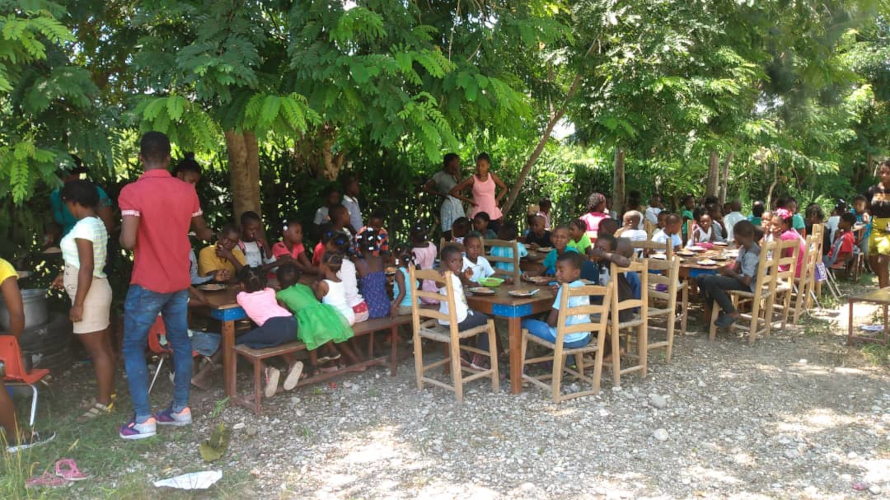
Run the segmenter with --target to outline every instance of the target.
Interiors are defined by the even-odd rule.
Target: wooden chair
[[[496,276],[507,277],[511,278],[518,284],[521,275],[520,260],[517,241],[509,241],[493,239],[483,241],[483,253],[487,255],[487,258],[495,270]],[[511,251],[511,257],[504,257],[496,256],[490,253],[495,248],[503,248]],[[497,263],[503,263],[512,264],[513,268],[512,272],[497,268]]]
[[[647,265],[649,270],[658,272],[648,274],[649,285],[648,294],[649,302],[648,315],[649,319],[662,316],[666,317],[666,340],[659,342],[648,343],[648,350],[666,348],[666,361],[670,364],[677,316],[678,293],[681,295],[681,332],[685,334],[688,315],[688,287],[686,282],[681,283],[679,279],[680,259],[674,258],[669,260],[648,259]],[[665,304],[663,308],[658,308],[656,302]]]
[[[741,314],[741,319],[748,321],[746,326],[741,320],[732,325],[732,329],[749,330],[749,343],[753,343],[759,335],[768,336],[771,328],[772,309],[777,282],[776,278],[779,259],[772,256],[778,251],[779,245],[775,242],[768,242],[761,246],[757,272],[755,278],[756,286],[754,292],[744,291],[727,291],[736,309],[742,301],[751,303],[751,312],[747,314]],[[720,308],[715,305],[712,310],[712,315],[709,332],[709,338],[712,342],[716,336],[716,326],[714,322],[719,316]]]
[[[657,229],[657,225],[648,220],[644,215],[643,228],[647,234],[647,239],[650,240]]]
[[[649,283],[648,260],[642,261],[632,261],[629,267],[619,267],[612,263],[610,267],[610,281],[617,281],[619,273],[632,272],[638,273],[640,278],[641,292],[640,299],[629,299],[620,301],[618,295],[619,288],[616,282],[612,290],[609,323],[612,349],[611,358],[611,363],[614,386],[620,387],[620,375],[637,371],[641,372],[641,377],[645,378],[647,370],[648,338],[648,311]],[[624,356],[637,360],[637,364],[621,369],[620,336],[622,331],[626,331],[628,349]],[[626,310],[638,310],[638,315],[625,322],[620,322],[620,312]],[[631,344],[636,344],[636,354],[632,353]]]
[[[778,263],[779,269],[776,278],[777,282],[774,303],[774,310],[779,309],[782,313],[780,328],[785,328],[791,307],[792,297],[795,291],[796,269],[798,261],[800,258],[800,245],[798,240],[789,240],[780,242],[778,252]],[[791,250],[791,255],[785,256],[787,250]],[[788,268],[784,271],[780,270],[783,266]]]
[[[440,243],[438,249],[440,257],[441,253],[444,248],[449,245],[456,246],[463,252],[465,251],[464,245],[460,243],[453,241],[449,241],[444,238],[440,238]]]
[[[644,241],[633,241],[631,242],[636,254],[641,249],[643,257],[648,257],[655,253],[664,253],[667,259],[673,259],[674,251],[669,241],[662,243],[655,242],[650,240]]]
[[[820,245],[814,235],[810,235],[806,239],[805,251],[801,258],[803,262],[801,276],[795,279],[794,311],[792,318],[792,323],[796,325],[799,321],[799,317],[810,309],[812,300],[815,299],[817,306],[821,307],[815,295],[814,290],[816,266],[821,259],[821,254]]]
[[[523,380],[551,391],[555,403],[578,397],[596,394],[600,391],[603,358],[611,294],[614,284],[610,282],[606,287],[596,286],[587,286],[572,288],[566,284],[562,285],[557,324],[556,342],[550,342],[530,334],[528,330],[523,329],[522,334],[521,354],[523,361]],[[560,392],[563,374],[568,374],[591,385],[591,389],[564,395]],[[565,335],[580,332],[591,332],[591,341],[584,347],[568,349],[564,347]],[[568,308],[569,297],[586,296],[601,295],[604,301],[598,305],[586,305]],[[536,376],[530,376],[525,373],[525,366],[552,361],[552,372]],[[548,355],[527,359],[529,341],[553,351]],[[585,375],[584,355],[594,353],[595,358],[592,376]],[[593,315],[598,317],[587,322],[566,326],[567,317],[583,315],[589,318]],[[570,355],[574,356],[577,370],[566,366],[566,358]]]
[[[418,388],[422,390],[425,383],[444,388],[453,391],[458,402],[463,401],[463,385],[483,377],[491,378],[494,393],[499,391],[498,361],[496,351],[496,332],[493,319],[489,319],[485,325],[462,332],[458,332],[458,324],[455,305],[457,300],[465,300],[465,297],[456,297],[452,282],[452,272],[447,272],[443,275],[434,270],[418,270],[413,265],[409,267],[411,283],[426,280],[434,280],[439,288],[445,288],[448,294],[444,299],[441,294],[420,289],[414,291],[420,299],[424,298],[448,301],[448,315],[443,314],[437,309],[422,308],[416,300],[412,306],[414,355]],[[424,366],[422,343],[424,339],[446,344],[448,355],[443,359]],[[461,366],[461,350],[490,357],[491,367],[487,370],[476,372]],[[488,334],[491,353],[477,348],[460,344],[461,340],[474,337],[478,334]],[[450,365],[452,385],[427,377],[426,372],[437,367]],[[439,321],[449,322],[447,326],[440,325]],[[464,376],[464,371],[473,375]]]

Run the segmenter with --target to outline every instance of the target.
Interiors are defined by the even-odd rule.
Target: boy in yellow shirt
[[[239,270],[247,264],[244,254],[237,246],[240,236],[238,228],[230,224],[224,227],[219,233],[217,243],[201,250],[198,260],[199,274],[204,277],[216,271],[218,281],[227,281],[229,277],[234,276]]]

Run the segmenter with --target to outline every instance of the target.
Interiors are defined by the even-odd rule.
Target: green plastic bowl
[[[490,277],[479,280],[479,284],[480,284],[486,287],[495,288],[501,285],[505,280],[500,278]]]

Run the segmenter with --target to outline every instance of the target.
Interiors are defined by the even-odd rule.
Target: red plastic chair
[[[6,372],[3,382],[9,385],[19,386],[28,385],[33,391],[29,424],[32,428],[35,422],[38,397],[38,389],[36,385],[39,382],[51,372],[47,369],[36,369],[26,372],[22,362],[22,354],[16,337],[9,335],[0,335],[0,360],[5,364]]]
[[[149,395],[153,387],[166,359],[173,353],[166,338],[166,329],[161,315],[158,315],[149,332],[148,339],[148,348],[151,354],[159,358],[158,365],[149,387]],[[199,354],[193,350],[193,357]]]

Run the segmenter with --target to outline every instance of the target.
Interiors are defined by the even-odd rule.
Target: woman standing
[[[450,196],[460,197],[460,193],[472,186],[473,201],[469,201],[473,207],[468,217],[472,219],[477,213],[484,212],[488,214],[491,220],[490,229],[497,231],[503,214],[498,206],[507,192],[506,186],[497,175],[490,171],[491,159],[487,153],[481,153],[476,159],[476,174],[466,179],[449,191]],[[498,188],[502,189],[500,194],[496,193]]]
[[[869,240],[869,249],[868,258],[871,268],[878,275],[879,288],[888,287],[888,262],[890,262],[890,160],[886,160],[878,166],[878,174],[879,182],[867,190],[866,195],[869,205],[869,212],[872,218],[873,228]]]
[[[93,407],[79,418],[77,422],[84,422],[111,410],[115,366],[114,353],[109,339],[110,310],[112,291],[104,271],[108,236],[105,225],[97,215],[100,198],[97,187],[88,181],[76,180],[65,184],[61,191],[61,198],[67,208],[77,221],[71,230],[61,241],[60,246],[65,264],[64,272],[54,281],[53,287],[64,288],[73,303],[68,316],[73,324],[73,331],[91,356],[98,383],[98,396]]]
[[[459,156],[454,153],[449,153],[444,156],[443,169],[436,173],[423,187],[424,191],[443,198],[440,213],[441,229],[444,237],[450,240],[452,225],[455,220],[466,215],[461,200],[471,203],[473,202],[459,195],[450,195],[451,190],[460,183],[461,177]]]

